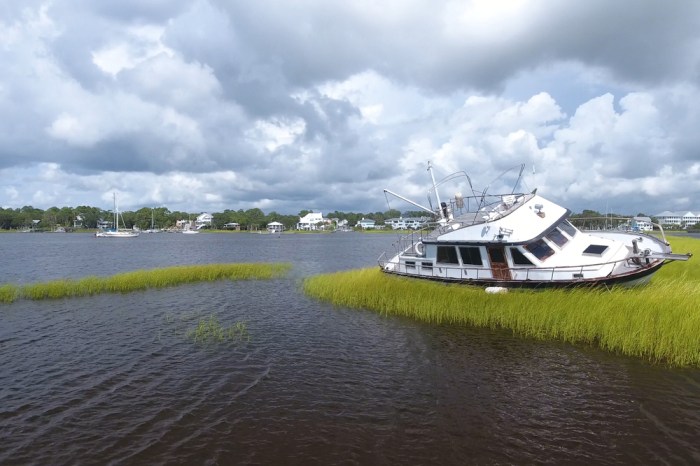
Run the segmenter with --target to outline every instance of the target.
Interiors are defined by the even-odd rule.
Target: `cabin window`
[[[462,262],[465,265],[475,265],[482,266],[483,264],[479,247],[459,247],[459,251],[461,256]]]
[[[535,265],[517,248],[509,248],[512,260],[514,265]]]
[[[600,256],[608,249],[608,245],[598,245],[592,244],[587,247],[583,252],[583,254],[597,255]]]
[[[458,264],[458,261],[456,249],[454,246],[437,246],[437,262],[453,264]]]
[[[557,227],[558,228],[573,238],[578,230],[567,220],[565,220],[560,223]]]
[[[535,242],[525,245],[525,248],[541,261],[545,261],[549,257],[554,254],[554,250],[543,240],[541,239]]]
[[[555,229],[548,233],[545,237],[561,248],[568,242],[568,238],[561,233],[561,231],[555,228]]]
[[[422,268],[427,269],[432,269],[433,267],[433,263],[431,262],[421,262],[421,264]]]

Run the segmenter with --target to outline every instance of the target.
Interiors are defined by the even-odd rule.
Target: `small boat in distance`
[[[116,199],[116,193],[113,194],[114,204],[114,210],[113,227],[108,229],[102,229],[95,233],[95,237],[106,238],[131,238],[139,236],[139,231],[132,229],[130,230],[125,228],[119,229],[119,220],[121,220],[124,225],[123,219],[120,215],[118,209]]]
[[[154,217],[154,210],[152,207],[152,214],[151,225],[149,229],[143,230],[144,233],[158,233],[162,230],[155,228]]]
[[[380,269],[386,273],[419,278],[496,287],[559,287],[620,284],[631,285],[646,283],[667,261],[688,260],[692,254],[673,254],[660,225],[656,225],[662,238],[642,233],[619,230],[584,231],[578,229],[568,220],[571,211],[538,195],[535,190],[529,193],[515,193],[523,171],[522,165],[513,190],[504,194],[491,194],[474,188],[468,175],[463,171],[449,175],[436,184],[430,162],[428,168],[432,182],[429,192],[438,201],[436,206],[425,207],[386,189],[385,192],[432,214],[434,219],[426,229],[403,236],[394,245],[396,249],[392,254],[383,253],[378,260]],[[455,197],[442,203],[437,188],[448,182],[457,182],[472,193],[468,197],[456,192]]]

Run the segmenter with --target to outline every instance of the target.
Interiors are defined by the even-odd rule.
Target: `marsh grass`
[[[202,281],[271,279],[283,276],[292,267],[288,263],[235,263],[233,264],[215,264],[180,266],[157,269],[141,270],[104,277],[91,276],[73,280],[57,280],[20,286],[8,285],[0,285],[0,302],[8,303],[18,299],[41,300],[93,295],[104,293],[125,293],[149,289],[169,287]]]
[[[250,336],[247,329],[247,324],[244,322],[238,322],[231,326],[226,327],[221,324],[215,315],[210,315],[208,318],[200,319],[196,327],[187,333],[187,337],[196,343],[202,344],[211,343],[221,343],[233,341],[250,341]]]
[[[19,289],[14,285],[9,284],[5,284],[0,286],[0,303],[9,303],[14,302],[17,298],[19,293]]]
[[[583,288],[564,290],[517,290],[502,294],[486,294],[482,287],[438,283],[383,274],[377,268],[357,270],[310,277],[303,281],[303,289],[308,295],[341,306],[370,309],[385,315],[400,315],[435,324],[449,324],[508,329],[521,336],[595,345],[612,352],[643,358],[648,361],[676,366],[700,366],[700,241],[690,238],[671,238],[673,249],[677,252],[692,252],[696,256],[689,261],[667,264],[655,275],[649,285],[633,288]]]

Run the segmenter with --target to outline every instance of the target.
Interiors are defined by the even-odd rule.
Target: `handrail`
[[[641,269],[650,268],[659,261],[663,261],[663,259],[653,259],[646,263],[638,264],[630,261],[636,258],[629,257],[622,259],[599,263],[571,266],[535,267],[509,267],[501,269],[508,272],[512,278],[513,272],[520,273],[525,272],[525,280],[531,280],[530,275],[536,273],[540,274],[550,272],[550,281],[555,281],[555,274],[568,273],[582,273],[598,270],[607,266],[612,266],[610,273],[622,263],[626,263],[634,269]],[[480,274],[486,272],[493,274],[493,268],[477,267],[457,267],[438,263],[431,266],[430,276],[434,277],[460,279],[470,279],[469,272],[474,272],[477,280]],[[400,273],[408,274],[408,266],[404,263],[397,263],[395,272]],[[386,256],[384,252],[378,259],[379,266],[383,269],[389,261],[381,258]],[[459,277],[453,277],[449,275],[448,271],[459,271]],[[428,267],[421,266],[421,272],[428,269]],[[438,275],[434,270],[438,268]],[[584,276],[576,278],[584,279]],[[427,275],[422,273],[418,275]]]

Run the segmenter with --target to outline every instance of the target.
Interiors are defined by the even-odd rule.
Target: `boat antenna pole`
[[[386,197],[386,194],[391,194],[393,196],[397,197],[397,198],[409,203],[429,213],[434,215],[435,213],[434,211],[429,208],[428,208],[408,199],[405,197],[391,191],[387,189],[383,189]],[[387,204],[388,202],[388,197],[387,199]]]
[[[443,212],[442,206],[437,188],[437,187],[432,169],[432,165],[430,161],[428,161],[428,170],[430,173],[433,186],[433,190],[435,193],[436,198],[438,206],[438,211],[441,219],[445,220],[445,216]]]
[[[522,175],[525,168],[525,164],[521,164],[520,170],[519,174],[512,191],[511,194],[514,194],[522,178]],[[533,169],[534,171],[534,166]]]

